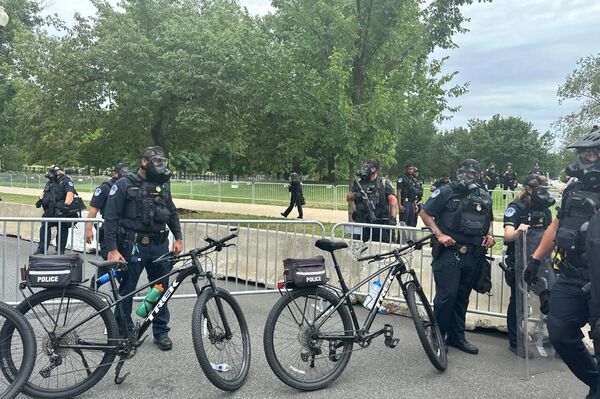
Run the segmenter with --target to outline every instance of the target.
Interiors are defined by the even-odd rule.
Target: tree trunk
[[[335,172],[335,154],[331,154],[326,157],[327,167],[327,172],[326,181],[332,183],[336,181],[334,170]]]

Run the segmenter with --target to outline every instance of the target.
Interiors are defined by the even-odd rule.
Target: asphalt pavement
[[[480,354],[475,356],[460,352],[453,348],[449,348],[449,366],[445,372],[437,372],[429,362],[419,342],[411,319],[394,315],[380,315],[375,321],[375,325],[391,324],[400,343],[394,350],[384,346],[383,337],[374,340],[369,348],[354,352],[344,374],[326,389],[314,392],[300,392],[286,386],[270,371],[262,347],[262,333],[266,317],[279,294],[238,296],[250,329],[252,349],[251,369],[245,385],[234,393],[225,393],[212,386],[204,376],[196,359],[191,338],[191,313],[196,299],[175,300],[170,302],[173,350],[169,352],[162,352],[148,339],[136,356],[125,364],[124,371],[132,373],[120,387],[113,383],[114,367],[100,383],[80,397],[85,398],[155,398],[159,397],[180,398],[246,398],[250,397],[271,398],[373,398],[403,397],[426,398],[584,398],[587,392],[583,384],[578,381],[558,359],[533,361],[531,365],[536,373],[532,378],[525,378],[525,363],[507,350],[506,335],[482,332],[467,333],[467,338],[480,348]],[[363,321],[367,312],[357,305],[358,317]]]

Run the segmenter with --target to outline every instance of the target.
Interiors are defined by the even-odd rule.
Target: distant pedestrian
[[[449,173],[444,171],[441,175],[440,179],[434,182],[430,188],[430,191],[433,192],[447,184],[450,183],[449,177]]]
[[[488,167],[484,174],[483,178],[484,182],[487,187],[488,191],[494,190],[497,187],[498,183],[498,174],[496,170],[496,166],[495,163],[491,163]]]
[[[281,213],[282,216],[287,218],[287,217],[295,206],[297,206],[298,212],[298,219],[303,219],[303,209],[302,211],[303,199],[302,184],[299,177],[298,173],[292,172],[289,177],[289,185],[288,189],[290,193],[290,202],[289,206],[285,211]]]
[[[514,198],[514,191],[518,184],[517,181],[517,176],[515,172],[512,168],[512,163],[506,163],[505,169],[503,175],[503,188],[504,192],[503,197],[505,200],[508,194],[508,190],[510,190],[513,198]]]

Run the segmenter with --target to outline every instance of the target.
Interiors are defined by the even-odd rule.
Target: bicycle
[[[9,374],[3,367],[2,371],[4,378],[0,380],[0,398],[5,398],[9,399],[15,397],[29,378],[32,372],[34,366],[37,349],[35,338],[31,326],[24,316],[12,307],[0,301],[0,331],[11,331],[11,333],[0,333],[0,356],[6,353],[10,353],[17,362]]]
[[[41,350],[36,359],[35,371],[23,389],[28,396],[44,398],[68,398],[76,396],[90,389],[104,377],[118,357],[114,380],[115,384],[122,384],[129,372],[121,376],[122,364],[134,356],[147,337],[143,336],[160,310],[169,300],[184,280],[190,276],[198,299],[194,307],[192,317],[192,338],[196,355],[204,374],[216,387],[229,392],[240,387],[246,379],[250,362],[250,340],[247,325],[240,306],[230,293],[216,286],[215,277],[212,272],[203,270],[199,257],[206,257],[211,253],[232,245],[225,242],[237,237],[235,232],[217,241],[205,236],[207,245],[177,256],[170,252],[158,258],[155,262],[169,262],[173,264],[184,261],[182,266],[122,297],[118,295],[117,274],[126,268],[127,263],[123,261],[89,261],[96,267],[109,267],[111,271],[107,275],[112,295],[94,290],[82,284],[46,289],[35,293],[29,288],[32,295],[27,297],[23,291],[27,287],[22,282],[20,289],[26,299],[16,307],[19,311],[31,319]],[[121,302],[172,274],[176,276],[154,305],[142,322],[138,321],[133,331],[128,332]],[[3,354],[0,365],[3,372],[12,370],[11,354]],[[199,278],[205,278],[205,283],[202,287],[198,283]],[[117,321],[112,307],[119,316]]]
[[[393,326],[386,324],[383,329],[373,332],[369,331],[394,279],[398,280],[407,303],[420,340],[428,358],[436,369],[443,371],[447,368],[447,354],[445,341],[440,331],[431,306],[413,269],[407,267],[401,256],[422,248],[425,242],[431,238],[431,233],[421,239],[385,253],[360,258],[357,260],[373,262],[393,258],[392,262],[364,279],[351,289],[347,287],[333,251],[349,247],[346,242],[321,239],[315,242],[316,247],[331,254],[341,289],[328,284],[302,288],[288,289],[286,282],[277,285],[282,296],[276,303],[269,314],[265,326],[263,343],[268,364],[279,379],[286,384],[296,389],[310,391],[324,388],[340,376],[350,360],[354,343],[363,349],[369,346],[374,338],[384,334],[386,347],[394,348],[400,340],[393,337]],[[360,327],[350,296],[362,286],[385,271],[389,271],[364,323]]]

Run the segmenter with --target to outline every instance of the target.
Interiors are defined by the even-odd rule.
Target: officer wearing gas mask
[[[492,201],[486,189],[479,184],[481,173],[479,163],[472,159],[467,159],[460,164],[457,171],[457,181],[450,183],[435,191],[423,206],[420,215],[423,221],[435,235],[432,251],[432,268],[436,285],[436,295],[434,299],[434,309],[436,318],[448,345],[471,354],[478,354],[478,348],[465,339],[464,327],[474,273],[484,259],[487,248],[491,248],[495,243],[492,232]]]
[[[414,176],[416,167],[413,163],[408,163],[405,168],[406,169],[406,173],[398,178],[396,185],[396,193],[398,201],[399,215],[400,222],[402,222],[408,226],[416,226],[417,219],[416,214],[417,210],[418,182]]]
[[[352,220],[358,223],[383,224],[396,225],[397,209],[397,202],[392,185],[389,180],[378,176],[379,163],[375,160],[368,160],[357,173],[358,180],[355,180],[350,190],[347,194],[347,202],[354,202],[356,209],[352,216]],[[376,229],[363,227],[362,240],[365,242],[371,240],[375,241],[390,242],[390,229]]]
[[[128,173],[114,183],[110,189],[104,215],[105,243],[108,253],[107,260],[124,260],[128,262],[127,270],[121,273],[120,295],[124,296],[134,291],[143,269],[145,268],[150,282],[170,272],[170,266],[164,263],[154,264],[153,261],[169,251],[168,242],[169,228],[175,239],[172,250],[177,255],[183,248],[181,228],[176,208],[171,196],[169,181],[171,173],[167,168],[167,161],[162,147],[147,147],[140,155],[137,173]],[[171,350],[172,342],[168,335],[169,310],[165,304],[153,322],[154,341],[161,350]],[[134,326],[131,316],[132,297],[122,302],[128,329],[132,330]],[[161,283],[165,289],[169,286],[169,278],[164,278]]]
[[[61,167],[57,165],[53,165],[48,170],[46,175],[47,181],[44,189],[36,203],[36,207],[42,207],[44,211],[42,217],[72,217],[65,210],[65,206],[70,206],[75,198],[76,191],[73,182],[69,176],[65,175]],[[51,222],[47,223],[42,223],[39,233],[39,244],[37,249],[34,254],[45,254],[50,243],[51,239],[51,227],[57,227],[57,254],[64,254],[68,238],[69,230],[72,226],[72,223],[66,222]]]
[[[103,217],[106,204],[109,194],[111,188],[118,179],[129,173],[129,164],[125,162],[117,162],[112,169],[110,173],[110,179],[101,183],[95,190],[89,205],[88,218],[95,218],[99,212]],[[98,227],[94,222],[86,222],[85,237],[87,243],[91,244],[94,238],[93,227],[96,227],[97,231],[97,240],[99,244],[99,254],[103,259],[107,259],[107,251],[104,239],[104,227],[102,226]],[[108,272],[107,269],[98,268],[97,275],[100,276]],[[91,280],[92,286],[95,282],[95,278]]]
[[[485,172],[484,177],[484,183],[486,184],[488,191],[495,190],[498,184],[498,179],[499,175],[496,171],[496,167],[495,163],[491,163]]]
[[[556,202],[548,192],[549,187],[546,177],[535,174],[527,176],[523,182],[523,189],[514,201],[510,203],[504,214],[504,242],[508,244],[505,260],[506,272],[505,276],[507,283],[511,289],[510,301],[507,310],[507,321],[509,344],[509,350],[521,357],[525,358],[525,347],[518,346],[517,331],[517,316],[516,301],[517,289],[515,285],[515,241],[519,233],[525,234],[530,229],[535,230],[546,229],[552,220],[552,214],[549,208]],[[547,306],[547,291],[540,296],[543,308]]]
[[[543,258],[550,255],[556,246],[556,262],[561,273],[550,293],[548,321],[547,321],[549,336],[553,346],[575,376],[590,387],[590,395],[595,393],[599,374],[596,363],[582,341],[583,335],[580,329],[589,322],[589,291],[581,289],[589,282],[588,260],[585,251],[585,239],[589,221],[600,207],[600,130],[596,128],[567,147],[577,150],[577,160],[566,168],[565,173],[572,179],[563,192],[562,202],[555,220],[548,226],[535,252],[529,260],[524,276],[526,282],[532,284],[537,281],[537,273]]]

